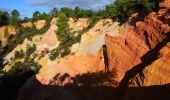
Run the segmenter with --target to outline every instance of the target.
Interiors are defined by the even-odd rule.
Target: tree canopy
[[[5,11],[0,11],[0,26],[7,25],[8,25],[9,17],[9,13]]]
[[[18,26],[20,23],[20,13],[15,9],[11,12],[11,16],[9,20],[9,24],[14,26]]]

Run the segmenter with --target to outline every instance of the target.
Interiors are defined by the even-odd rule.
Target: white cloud
[[[2,8],[0,8],[0,11],[7,11],[9,14],[12,10],[13,9]]]
[[[114,1],[115,0],[96,0],[98,1],[94,0],[38,0],[40,1],[36,0],[29,0],[30,5],[35,6],[46,6],[51,8],[54,7],[59,8],[63,7],[67,7],[74,8],[76,6],[78,6],[85,9],[100,9],[106,5],[107,5]]]

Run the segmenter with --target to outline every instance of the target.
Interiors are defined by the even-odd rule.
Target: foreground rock
[[[160,50],[160,53],[157,60],[156,60],[149,65],[147,66],[146,67],[142,72],[138,74],[130,80],[130,82],[129,86],[135,87],[140,86],[145,86],[160,85],[164,85],[170,83],[170,77],[169,79],[170,73],[170,66],[169,68],[170,62],[170,42],[164,47],[162,47],[164,48]]]
[[[114,37],[106,36],[106,44],[108,51],[109,65],[111,69],[114,68],[118,69],[117,70],[117,76],[116,80],[119,82],[122,80],[126,72],[131,69],[135,66],[141,63],[142,61],[141,57],[145,54],[150,50],[154,48],[157,44],[163,41],[163,39],[169,34],[164,34],[168,32],[169,32],[170,28],[169,28],[168,24],[164,24],[159,18],[157,14],[153,12],[154,13],[149,14],[145,19],[144,22],[137,22],[135,27],[130,27],[128,32],[126,32],[123,34],[119,36]]]

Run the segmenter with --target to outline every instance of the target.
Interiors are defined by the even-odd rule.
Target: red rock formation
[[[129,85],[130,87],[145,86],[160,85],[164,85],[170,83],[169,76],[169,71],[170,53],[169,55],[170,49],[170,45],[169,43],[166,45],[167,42],[170,42],[170,32],[169,34],[170,29],[168,24],[170,24],[170,12],[169,14],[170,6],[170,0],[163,0],[159,5],[160,7],[157,18],[161,18],[159,19],[163,22],[159,23],[155,23],[157,26],[163,23],[166,25],[162,25],[160,29],[162,28],[163,29],[162,31],[165,31],[167,34],[166,39],[164,39],[164,41],[159,44],[163,46],[159,46],[155,49],[160,50],[158,56],[158,54],[154,54],[157,58],[149,63],[147,66],[143,66],[146,67],[139,73],[135,76],[130,79],[129,81]],[[159,31],[157,32],[161,33],[161,31]],[[154,56],[154,55],[150,55],[150,56]],[[146,62],[141,62],[144,63]],[[165,44],[166,46],[164,46]]]
[[[166,33],[170,31],[170,26],[169,28],[168,24],[164,24],[159,18],[157,14],[154,12],[150,14],[144,19],[144,22],[137,22],[135,27],[133,27],[129,28],[129,31],[119,36],[115,37],[111,37],[107,35],[105,37],[107,49],[108,49],[109,61],[110,68],[116,68],[117,70],[117,77],[115,80],[119,82],[121,81],[125,74],[125,72],[126,72],[135,66],[141,63],[141,57],[147,52],[152,49],[166,37]]]
[[[144,22],[138,22],[135,27],[130,27],[128,32],[125,32],[125,33],[115,37],[113,37],[106,35],[105,39],[108,52],[108,54],[110,70],[116,70],[117,77],[112,80],[114,80],[118,82],[120,82],[123,78],[126,72],[135,66],[141,63],[141,57],[147,52],[152,49],[166,37],[166,34],[163,34],[169,31],[169,26],[160,21],[159,18],[156,13],[151,13],[150,15],[145,18]],[[97,72],[99,67],[100,70],[104,68],[103,63],[102,65],[98,59],[102,56],[99,52],[98,56],[92,55],[91,55],[84,57],[79,56],[75,57],[73,56],[69,56],[65,58],[58,64],[52,67],[49,67],[48,70],[44,71],[37,75],[37,79],[42,83],[44,84],[48,84],[53,78],[54,76],[58,74],[62,74],[62,75],[66,73],[73,77],[79,74],[81,74],[89,72]],[[100,66],[97,64],[101,64]]]
[[[61,74],[59,75],[61,76],[65,74],[67,74],[71,77],[76,77],[74,76],[79,75],[87,73],[91,73],[98,72],[104,70],[104,65],[103,58],[101,54],[101,52],[91,55],[85,56],[68,56],[66,57],[60,62],[54,66],[49,67],[48,69],[43,71],[36,75],[37,80],[38,80],[43,84],[49,84],[49,83],[57,74]]]
[[[170,41],[167,45],[160,50],[159,58],[146,67],[142,72],[142,76],[141,74],[138,74],[130,80],[130,82],[129,86],[134,87],[141,86],[145,86],[160,85],[164,85],[170,83],[170,77],[169,79],[170,73],[170,66],[169,68],[170,62]]]

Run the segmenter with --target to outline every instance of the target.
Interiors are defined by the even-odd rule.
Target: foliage
[[[21,75],[30,71],[34,71],[36,74],[41,67],[38,63],[33,60],[35,59],[31,59],[29,58],[28,60],[23,62],[19,61],[15,62],[13,66],[12,65],[10,72],[9,70],[9,74],[13,75],[11,76],[16,76]]]
[[[69,18],[70,17],[74,17],[74,13],[72,9],[67,7],[62,7],[64,8],[61,8],[60,12],[59,11],[58,18],[61,14],[62,13],[63,13]]]
[[[68,18],[65,13],[60,13],[58,17],[57,24],[58,28],[56,32],[56,34],[58,38],[58,39],[60,42],[59,46],[51,51],[50,53],[50,57],[48,57],[52,60],[56,59],[56,57],[63,57],[67,55],[71,52],[70,48],[72,45],[73,44],[77,42],[75,38],[74,33],[72,33],[69,27],[68,22]]]
[[[49,13],[51,17],[56,17],[58,13],[58,12],[57,8],[52,8],[54,9],[51,9],[50,13]]]
[[[91,17],[96,14],[96,12],[91,10],[86,10],[82,9],[77,6],[73,9],[65,7],[61,8],[61,9],[59,13],[64,13],[69,19],[71,17],[77,20],[80,18],[87,18]]]
[[[40,20],[48,20],[49,18],[49,14],[48,14],[44,12],[42,14],[38,11],[36,11],[33,13],[33,17],[31,19],[32,23],[33,22]]]
[[[7,38],[9,34],[7,28],[6,28],[4,32],[4,38]]]
[[[106,6],[105,14],[106,16],[104,17],[114,18],[112,19],[121,18],[127,18],[133,13],[140,11],[144,11],[149,12],[155,10],[156,6],[155,8],[156,4],[155,6],[156,2],[157,4],[156,0],[116,0],[115,2],[108,6]]]
[[[32,21],[34,21],[39,20],[41,15],[39,11],[35,11],[33,14]]]
[[[31,53],[32,55],[36,49],[36,45],[35,44],[29,45],[31,44],[27,44],[25,53],[22,49],[19,51],[16,50],[14,53],[14,58],[12,57],[11,59],[14,63],[15,61],[15,60],[19,59],[23,59],[24,57],[24,63],[29,61]],[[34,56],[33,58],[35,58]]]
[[[18,51],[15,51],[14,55],[15,59],[20,59],[24,58],[24,51],[22,50]]]
[[[31,45],[27,44],[26,49],[26,55],[28,55],[28,56],[32,54],[36,49],[36,45],[35,44]]]
[[[20,17],[20,13],[15,9],[11,12],[11,16],[9,20],[9,24],[13,26],[19,26],[20,22],[20,18],[18,17]]]
[[[30,71],[38,72],[39,68],[41,67],[38,63],[34,61],[34,58],[30,58],[30,55],[34,53],[33,52],[37,49],[36,48],[35,44],[31,45],[28,45],[27,43],[26,51],[24,52],[23,50],[17,51],[15,51],[13,64],[12,65],[11,70],[7,73],[14,75],[20,75],[26,73]],[[23,59],[24,57],[24,61],[15,61],[18,59]]]
[[[97,21],[101,19],[101,17],[99,16],[94,16],[90,19],[89,24],[89,26],[87,27],[91,28],[95,25]]]
[[[56,48],[51,51],[50,52],[49,59],[51,60],[55,60],[60,54],[60,48],[58,47]]]
[[[40,17],[41,20],[44,20],[42,19],[47,20],[49,16],[47,13],[43,12]]]
[[[9,17],[9,13],[5,11],[0,11],[0,26],[7,25],[8,25]]]

